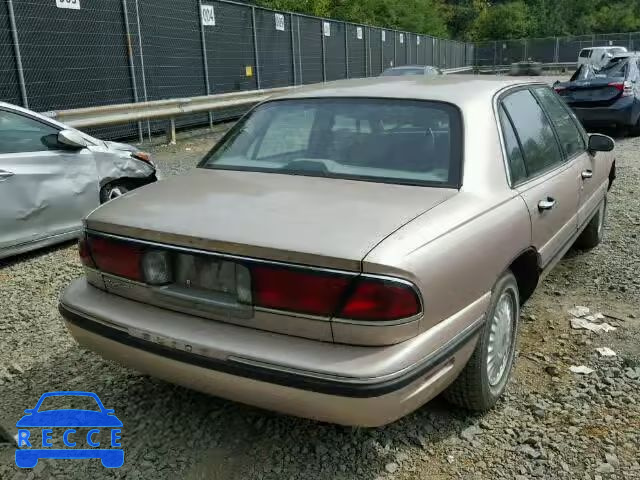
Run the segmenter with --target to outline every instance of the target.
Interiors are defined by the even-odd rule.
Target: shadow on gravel
[[[0,422],[11,434],[15,433],[14,425],[25,409],[33,406],[43,392],[59,390],[83,390],[97,393],[107,409],[112,408],[124,424],[122,442],[125,452],[125,465],[119,470],[105,470],[97,460],[42,460],[34,470],[36,478],[153,478],[164,478],[211,479],[244,479],[248,478],[277,479],[333,479],[374,478],[408,460],[411,449],[428,450],[437,443],[445,441],[473,422],[474,418],[438,399],[413,414],[384,428],[364,429],[335,426],[273,413],[212,397],[138,374],[75,347],[61,355],[53,357],[5,383],[0,401]],[[11,465],[0,469],[0,478],[25,478],[29,470],[18,470],[13,463],[14,445],[0,444],[0,465]],[[397,452],[407,451],[406,457]]]

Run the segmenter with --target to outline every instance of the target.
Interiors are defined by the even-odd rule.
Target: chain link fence
[[[570,63],[577,62],[579,52],[584,48],[602,46],[624,46],[630,51],[640,49],[640,31],[632,33],[586,35],[580,36],[537,38],[497,41],[480,42],[473,45],[474,65],[478,67],[488,67],[503,66],[522,61],[534,61],[548,64],[559,63]]]
[[[196,96],[262,88],[269,88],[379,75],[387,67],[411,64],[428,64],[446,68],[471,66],[474,58],[472,45],[423,35],[271,10],[226,0],[0,0],[0,100],[24,106],[37,111],[45,111]],[[107,138],[148,135],[164,127],[158,121],[98,129],[92,132]],[[239,115],[238,110],[220,114],[184,116],[178,120],[178,127],[201,124]]]

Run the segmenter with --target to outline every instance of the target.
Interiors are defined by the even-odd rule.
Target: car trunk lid
[[[556,90],[569,104],[579,106],[600,106],[611,103],[622,96],[624,85],[624,78],[606,77],[602,78],[593,78],[560,84],[556,86]]]
[[[197,169],[189,173],[138,189],[94,211],[87,219],[87,227],[92,230],[159,243],[249,257],[354,271],[359,271],[361,259],[382,240],[408,222],[456,194],[458,190],[452,189],[402,185],[268,173]]]

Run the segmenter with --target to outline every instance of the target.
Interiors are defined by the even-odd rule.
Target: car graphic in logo
[[[40,459],[100,459],[105,468],[120,468],[124,462],[124,452],[120,443],[122,422],[114,415],[114,410],[105,408],[96,393],[75,391],[47,392],[42,395],[34,408],[25,410],[26,414],[16,423],[18,448],[15,453],[15,464],[21,468],[34,468]],[[78,397],[97,409],[45,409],[43,402],[51,403],[51,399],[59,401],[61,396],[70,401],[70,397]],[[106,441],[98,442],[98,436],[102,438],[107,434],[110,441],[105,445]],[[84,429],[91,428],[85,435],[77,431],[76,428]],[[74,448],[85,443],[91,448]],[[54,429],[60,434],[54,434]]]

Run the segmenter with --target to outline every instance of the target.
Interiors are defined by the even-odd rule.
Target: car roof
[[[616,56],[612,58],[623,58],[640,56],[640,52],[638,51],[627,51],[625,52],[620,52],[614,55]]]
[[[375,77],[359,79],[343,80],[301,87],[278,96],[277,99],[330,98],[385,98],[442,101],[457,104],[462,104],[484,98],[488,101],[492,100],[495,94],[508,87],[530,84],[544,84],[544,80],[537,78],[528,78],[490,77],[466,75],[444,75],[425,78],[421,76],[387,77]]]

